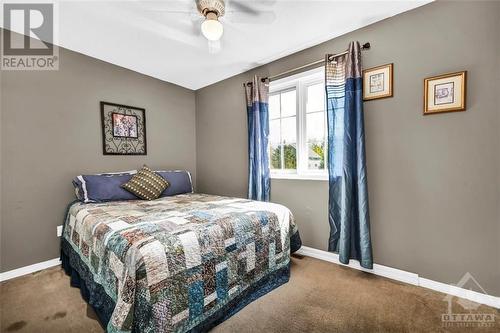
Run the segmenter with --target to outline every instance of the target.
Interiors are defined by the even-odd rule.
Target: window
[[[327,145],[326,114],[324,80],[324,68],[318,68],[289,77],[271,82],[270,86],[269,107],[270,134],[269,139],[269,150],[271,174],[271,178],[327,179]]]

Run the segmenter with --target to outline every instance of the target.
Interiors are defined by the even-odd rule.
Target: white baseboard
[[[373,269],[364,269],[357,260],[350,260],[350,263],[347,265],[340,263],[338,254],[312,248],[303,245],[296,253],[297,254],[307,256],[326,261],[363,271],[395,280],[418,286],[441,292],[445,294],[454,296],[466,299],[500,309],[500,297],[497,297],[478,292],[465,289],[452,285],[443,283],[420,277],[418,274],[377,264],[373,264]]]
[[[500,309],[500,297],[497,297],[483,293],[478,292],[458,287],[454,285],[447,284],[424,278],[419,277],[419,286],[441,292],[450,295],[473,301],[474,302],[483,304]]]
[[[382,276],[414,285],[418,285],[418,276],[417,274],[401,270],[385,266],[376,264],[373,265],[373,269],[368,269],[361,267],[360,262],[352,259],[348,265],[342,264],[339,260],[338,254],[303,246],[295,253],[299,254],[312,257],[337,264],[372,273],[377,275]]]
[[[59,265],[61,262],[59,258],[55,258],[50,260],[34,264],[16,269],[1,273],[0,274],[0,282],[11,279],[21,276],[25,275],[45,269]]]

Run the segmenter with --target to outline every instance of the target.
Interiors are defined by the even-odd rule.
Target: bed
[[[68,208],[64,225],[61,247],[61,257],[63,268],[71,277],[71,284],[80,288],[82,296],[95,310],[101,323],[108,332],[204,332],[228,318],[250,302],[288,281],[290,273],[290,253],[300,248],[300,238],[291,212],[282,205],[204,194],[189,193],[159,198],[153,201],[135,200],[92,203],[73,202]]]

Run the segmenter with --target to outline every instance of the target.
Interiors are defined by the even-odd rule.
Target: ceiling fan
[[[204,16],[205,19],[201,25],[201,33],[210,41],[217,41],[222,37],[224,29],[222,24],[219,19],[225,15],[226,11],[226,4],[224,0],[195,0],[197,9],[200,14]],[[248,23],[261,23],[265,21],[272,22],[275,18],[273,11],[264,11],[253,8],[254,5],[273,5],[276,0],[270,1],[243,1],[231,0],[229,3],[230,7],[235,9],[228,14],[235,16],[237,22],[238,16],[245,22],[245,15]],[[248,19],[250,15],[250,21]]]
[[[221,38],[224,32],[224,26],[230,26],[233,24],[266,24],[275,21],[275,13],[267,7],[273,6],[277,0],[191,0],[190,3],[194,6],[189,9],[182,9],[171,7],[171,3],[167,2],[163,3],[169,7],[165,8],[148,8],[154,12],[161,12],[173,14],[188,14],[191,18],[195,34],[201,33],[210,43],[218,42]]]
[[[223,26],[219,19],[220,17],[224,16],[225,12],[225,4],[223,0],[197,0],[196,5],[199,12],[201,14],[206,18],[201,25],[201,31],[204,36],[210,41],[217,41],[222,37],[223,33]]]

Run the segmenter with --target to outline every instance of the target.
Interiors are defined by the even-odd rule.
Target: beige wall
[[[60,49],[60,70],[47,72],[1,72],[1,77],[1,197],[1,272],[58,257],[59,253],[59,240],[56,236],[56,226],[62,224],[66,205],[74,198],[71,181],[77,174],[135,169],[145,163],[154,168],[169,169],[187,169],[195,175],[195,99],[193,91],[139,74],[71,51]],[[106,101],[146,108],[148,155],[144,156],[103,156],[99,101]]]
[[[246,197],[247,181],[247,124],[242,83],[255,74],[270,75],[323,58],[324,54],[344,50],[350,40],[370,41],[373,49],[363,53],[364,68],[394,62],[395,97],[365,103],[365,117],[368,175],[374,257],[376,263],[418,273],[423,277],[447,283],[456,283],[466,271],[472,273],[488,293],[500,296],[500,231],[499,208],[500,168],[499,103],[500,65],[499,60],[500,2],[439,2],[430,4],[361,29],[197,91],[196,96],[197,161],[198,191]],[[287,205],[294,212],[305,245],[326,250],[329,230],[327,218],[328,185],[325,181],[272,180],[272,200]],[[467,112],[422,116],[423,78],[458,70],[468,70],[468,108]]]

